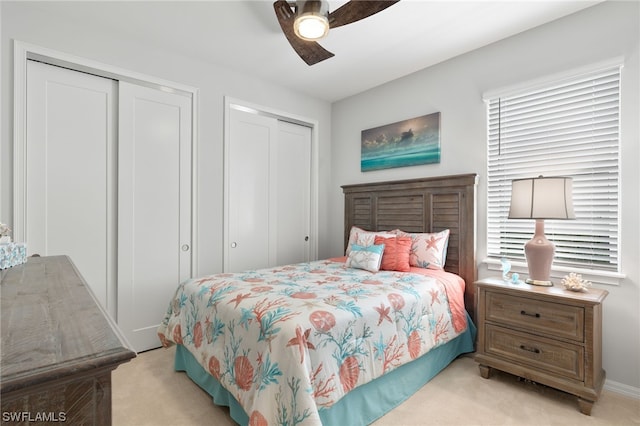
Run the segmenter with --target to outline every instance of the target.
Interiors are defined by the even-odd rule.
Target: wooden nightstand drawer
[[[584,377],[584,347],[577,345],[563,344],[556,341],[492,325],[486,323],[485,327],[486,335],[484,353],[507,359],[511,361],[526,365],[532,368],[576,380],[582,381]]]
[[[533,333],[539,333],[545,336],[570,339],[580,342],[584,341],[584,308],[579,306],[572,306],[539,300],[531,299],[492,292],[487,292],[485,320],[518,327]]]

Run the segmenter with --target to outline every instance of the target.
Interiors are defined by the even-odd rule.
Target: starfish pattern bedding
[[[412,268],[410,272],[382,271],[375,273],[346,267],[343,259],[324,260],[240,273],[224,273],[188,280],[179,285],[157,333],[164,347],[179,343],[191,352],[196,360],[232,394],[248,415],[250,425],[320,425],[319,412],[331,406],[351,390],[421,356],[430,350],[458,336],[467,327],[463,301],[464,281],[456,275],[441,271]]]

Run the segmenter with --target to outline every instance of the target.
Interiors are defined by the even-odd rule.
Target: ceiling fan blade
[[[400,0],[380,1],[353,0],[348,2],[329,14],[329,18],[330,28],[334,28],[352,23],[368,17],[377,13],[391,6]]]
[[[284,34],[292,47],[301,58],[310,66],[334,56],[334,54],[326,50],[316,42],[303,40],[296,36],[294,29],[294,23],[296,15],[289,4],[286,0],[277,0],[274,4],[274,9],[279,23]]]

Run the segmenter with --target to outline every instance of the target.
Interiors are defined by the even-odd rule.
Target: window
[[[620,65],[584,74],[512,95],[486,97],[488,133],[488,207],[487,248],[489,257],[506,257],[513,260],[525,260],[523,246],[533,235],[535,221],[507,220],[510,201],[512,179],[540,176],[568,176],[573,178],[573,196],[576,220],[545,220],[545,234],[557,246],[553,265],[592,270],[619,272],[618,250],[619,242],[619,153]]]

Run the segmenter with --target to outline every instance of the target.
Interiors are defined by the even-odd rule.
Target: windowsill
[[[595,284],[612,285],[619,286],[626,277],[626,275],[621,273],[615,272],[599,271],[572,267],[558,266],[552,266],[551,275],[551,279],[555,282],[559,283],[567,275],[572,272],[582,275],[583,278]],[[527,263],[510,260],[511,266],[511,272],[515,272],[519,274],[525,279],[528,274]],[[481,262],[486,265],[487,269],[491,271],[496,271],[500,274],[502,273],[500,259],[490,258],[486,258]]]

